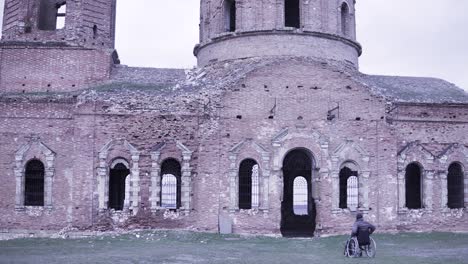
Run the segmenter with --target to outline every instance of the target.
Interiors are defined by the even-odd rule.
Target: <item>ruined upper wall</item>
[[[37,93],[68,92],[83,89],[92,84],[103,82],[109,78],[112,65],[118,62],[118,58],[114,50],[115,20],[116,0],[6,0],[4,17],[2,41],[0,43],[0,93]]]
[[[115,20],[116,0],[37,0],[33,1],[21,0],[5,0],[3,31],[2,41],[7,42],[11,41],[18,42],[64,42],[69,45],[80,46],[104,49],[108,48],[113,50],[115,35]]]
[[[361,53],[361,46],[356,42],[355,21],[355,0],[349,0],[201,0],[200,25],[200,44],[195,47],[195,54],[198,58],[198,64],[202,66],[215,61],[252,57],[279,56],[299,56],[323,58],[346,63],[358,69],[358,58]]]

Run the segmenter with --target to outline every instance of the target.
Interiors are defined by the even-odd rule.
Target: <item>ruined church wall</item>
[[[265,214],[254,210],[231,213],[230,215],[234,220],[234,230],[238,232],[249,232],[259,228],[279,231],[281,217],[282,181],[281,174],[282,160],[287,152],[296,147],[304,147],[311,150],[321,171],[314,175],[318,181],[311,184],[318,186],[316,193],[317,217],[317,227],[321,233],[346,232],[354,219],[354,214],[344,211],[332,212],[334,195],[332,181],[338,169],[332,163],[333,152],[342,144],[348,140],[353,141],[368,153],[369,157],[368,169],[370,174],[368,181],[369,191],[369,212],[368,217],[371,221],[378,222],[387,229],[395,229],[397,212],[396,175],[396,147],[392,132],[385,122],[385,108],[382,100],[369,94],[366,89],[343,72],[330,70],[324,65],[306,65],[296,61],[280,65],[270,66],[258,70],[231,89],[224,99],[226,105],[222,114],[224,125],[221,135],[225,137],[225,145],[233,146],[243,140],[248,139],[265,147],[270,153],[269,212]],[[273,148],[272,139],[285,128],[289,128],[290,135],[279,149]],[[327,122],[327,111],[336,107],[339,102],[340,110],[333,112],[337,118]],[[246,157],[258,157],[258,152],[248,148],[238,156]],[[355,150],[350,150],[340,162],[356,159]],[[323,152],[320,145],[327,141],[327,153]],[[312,138],[313,132],[319,132],[324,138]],[[230,199],[224,199],[224,206],[228,207]],[[229,164],[228,158],[224,158],[224,168]],[[363,160],[354,160],[363,167]],[[230,184],[226,178],[225,184]]]
[[[0,226],[4,229],[57,230],[61,229],[70,224],[77,224],[81,226],[90,225],[89,214],[90,205],[85,201],[89,193],[82,193],[82,188],[90,188],[92,176],[92,166],[88,166],[92,160],[92,153],[86,150],[86,146],[92,146],[92,142],[88,141],[86,137],[79,138],[80,143],[76,141],[75,121],[72,114],[72,104],[65,103],[29,102],[2,102],[0,106],[2,110],[2,120],[0,129],[1,141],[0,165],[3,172],[1,191],[1,212],[2,216]],[[15,199],[17,187],[15,169],[17,162],[21,168],[30,160],[36,158],[41,160],[47,167],[48,159],[39,143],[44,145],[56,154],[52,164],[52,199],[51,208],[42,207],[40,208],[28,207],[15,210],[16,203]],[[24,146],[28,146],[29,150],[24,154],[24,160],[15,160],[15,154]]]
[[[177,111],[167,111],[182,98],[190,98],[190,93],[177,98],[156,96],[153,100],[156,107],[135,108],[134,101],[126,101],[127,92],[97,96],[106,100],[75,101],[74,99],[16,101],[4,99],[0,106],[2,111],[0,169],[4,174],[4,183],[1,187],[0,211],[4,217],[0,221],[1,229],[46,229],[59,230],[69,225],[83,229],[146,228],[190,229],[213,232],[218,231],[219,216],[231,219],[234,233],[279,233],[281,220],[282,180],[282,161],[287,152],[297,147],[310,149],[320,170],[313,173],[313,194],[317,209],[317,234],[347,233],[354,218],[354,213],[336,208],[336,182],[340,167],[344,162],[353,161],[358,164],[360,180],[366,181],[368,192],[366,218],[374,223],[383,231],[468,231],[465,211],[443,209],[442,175],[452,161],[467,161],[466,152],[458,148],[438,158],[429,158],[426,152],[410,148],[407,155],[430,165],[424,167],[435,174],[432,180],[432,210],[402,213],[400,209],[399,179],[402,169],[398,154],[407,143],[418,141],[432,153],[439,153],[452,143],[467,144],[464,134],[467,130],[465,119],[466,108],[459,106],[401,105],[386,115],[386,103],[382,98],[372,95],[348,73],[324,64],[297,59],[259,68],[227,89],[219,101],[214,96],[211,103],[218,106],[216,111],[207,113],[204,104],[194,102],[176,107]],[[35,142],[41,142],[56,153],[52,194],[52,209],[15,210],[15,154],[23,145],[31,144],[35,150]],[[191,207],[189,212],[154,209],[152,205],[152,177],[155,161],[152,154],[161,142],[166,144],[160,151],[159,163],[168,158],[183,159],[183,153],[178,141],[191,151],[190,168],[192,177],[191,190]],[[106,167],[116,158],[123,158],[134,164],[132,150],[122,140],[127,142],[138,151],[138,171],[139,177],[136,209],[127,215],[100,209],[99,170],[103,159]],[[240,162],[247,158],[254,158],[260,166],[260,177],[269,175],[268,179],[261,179],[259,209],[237,210],[232,198],[239,190],[232,187],[232,175],[237,176]],[[102,159],[100,153],[108,143],[112,143],[107,155]],[[335,116],[328,121],[329,113]]]
[[[423,172],[424,181],[432,186],[423,185],[424,209],[402,213],[399,217],[399,229],[403,230],[446,231],[468,231],[466,210],[447,209],[447,182],[448,168],[452,163],[456,162],[462,165],[465,176],[464,181],[465,207],[467,203],[468,191],[467,185],[468,181],[466,169],[468,165],[468,153],[465,148],[468,143],[465,132],[468,131],[468,110],[466,106],[456,105],[433,105],[399,104],[393,112],[391,118],[393,122],[392,126],[397,133],[397,144],[399,150],[407,149],[398,157],[401,164],[398,169],[404,173],[407,164],[412,161],[416,162],[420,165]]]

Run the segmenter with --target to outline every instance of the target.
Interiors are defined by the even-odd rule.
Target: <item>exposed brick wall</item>
[[[354,18],[355,14],[354,5],[354,1],[337,1],[320,0],[318,1],[300,1],[301,28],[305,31],[321,32],[338,35],[342,34],[341,29],[341,4],[345,2],[349,4],[351,16],[350,22],[351,39],[355,41],[355,23]],[[284,18],[284,1],[273,0],[251,1],[236,0],[236,28],[238,32],[242,32],[262,30],[280,30],[285,29]],[[201,33],[200,43],[209,42],[209,39],[213,39],[226,31],[225,26],[226,15],[224,11],[224,1],[220,0],[213,0],[211,1],[201,1],[201,21],[200,25]]]
[[[110,76],[110,70],[112,62],[110,56],[107,52],[88,49],[68,47],[60,47],[34,46],[30,47],[19,45],[17,46],[4,46],[1,48],[0,69],[0,93],[13,92],[13,93],[34,92],[64,92],[77,90],[85,88],[91,84],[108,79]]]

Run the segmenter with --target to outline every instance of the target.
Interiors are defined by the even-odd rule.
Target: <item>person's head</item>
[[[357,213],[356,218],[356,220],[362,220],[363,218],[363,214],[361,213]]]

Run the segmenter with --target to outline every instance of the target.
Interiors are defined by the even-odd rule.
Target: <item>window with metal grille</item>
[[[352,176],[348,178],[347,183],[347,208],[348,208],[352,211],[356,211],[359,205],[359,196],[358,177],[356,176]]]
[[[358,172],[351,169],[345,166],[341,169],[339,174],[340,190],[340,194],[339,207],[343,209],[347,208],[352,209],[355,207],[358,207],[358,195],[359,191],[358,184],[357,180]],[[350,182],[349,180],[352,176],[356,177],[356,182]],[[351,186],[350,187],[349,183],[356,184]],[[353,207],[349,207],[351,204]]]
[[[308,215],[308,190],[307,181],[304,177],[300,176],[299,176],[294,179],[293,186],[293,211],[295,215]]]
[[[225,31],[230,32],[234,32],[236,29],[236,1],[234,0],[225,0],[224,6],[225,14]]]
[[[464,208],[464,175],[462,167],[459,163],[453,163],[449,166],[447,180],[448,195],[447,204],[448,208],[454,209],[459,208]]]
[[[242,161],[239,168],[239,209],[250,209],[255,208],[259,206],[259,169],[258,165],[256,161],[252,159],[247,159]]]
[[[414,163],[410,163],[406,168],[405,178],[406,206],[409,209],[419,209],[423,208],[422,201],[422,175],[420,166]]]
[[[109,174],[109,201],[108,208],[116,210],[123,210],[125,198],[126,179],[130,173],[130,170],[122,163],[117,163],[114,167],[110,169]]]
[[[161,185],[161,207],[168,209],[177,209],[181,207],[181,164],[176,160],[171,158],[166,160],[162,163],[161,170],[161,178],[162,176]]]
[[[258,164],[252,167],[252,207],[254,208],[258,208],[259,206],[259,168]]]
[[[288,27],[300,28],[300,0],[285,0],[284,3],[285,26]]]
[[[343,2],[341,6],[341,28],[342,34],[346,36],[348,35],[349,27],[349,8],[347,3]]]
[[[44,165],[41,161],[37,160],[31,160],[26,164],[25,171],[25,206],[44,206],[44,182],[45,170]]]
[[[170,174],[164,174],[162,178],[162,200],[161,198],[162,203],[162,207],[168,209],[177,209],[177,179],[174,175]]]

